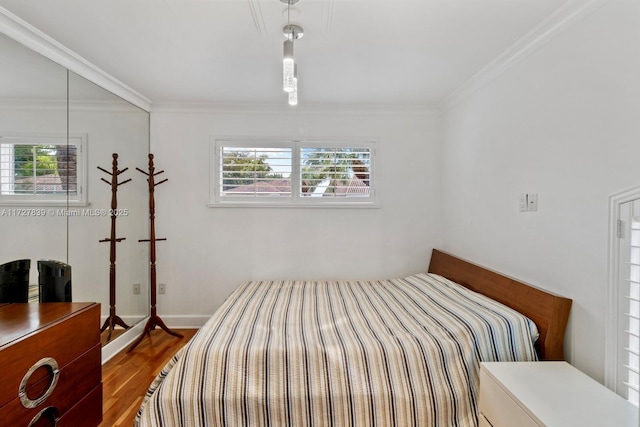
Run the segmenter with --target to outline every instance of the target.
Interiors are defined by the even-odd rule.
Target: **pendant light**
[[[283,89],[288,95],[289,105],[297,105],[298,100],[297,93],[297,65],[294,56],[294,42],[302,37],[304,33],[301,26],[290,23],[290,8],[300,0],[279,0],[283,3],[287,4],[287,25],[283,27],[283,34],[286,39],[283,45]]]
[[[286,92],[293,92],[295,66],[293,54],[293,40],[288,39],[284,41],[283,66],[283,90]]]

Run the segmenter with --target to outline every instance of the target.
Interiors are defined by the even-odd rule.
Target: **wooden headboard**
[[[536,349],[541,360],[564,360],[564,351],[563,346],[565,330],[571,306],[572,300],[548,292],[505,276],[438,250],[434,249],[432,253],[429,269],[429,273],[439,274],[476,292],[481,293],[493,299],[518,311],[534,321],[538,328],[540,336],[536,344]]]

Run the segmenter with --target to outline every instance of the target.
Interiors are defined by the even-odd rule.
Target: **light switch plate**
[[[521,194],[520,195],[519,204],[519,208],[520,212],[526,212],[528,209],[527,193],[523,193]]]

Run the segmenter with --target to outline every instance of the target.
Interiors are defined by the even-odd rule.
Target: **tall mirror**
[[[44,159],[48,157],[55,164],[55,146],[66,145],[67,129],[67,70],[0,33],[0,138],[0,230],[4,244],[0,245],[0,264],[25,259],[31,262],[29,284],[38,284],[37,260],[44,259],[67,261],[67,220],[62,211],[66,206],[66,194],[55,166],[46,166],[46,161],[41,162],[43,167],[34,167],[34,157]],[[57,202],[47,200],[55,197]]]
[[[74,211],[82,214],[69,216],[68,240],[69,244],[69,264],[73,266],[74,298],[80,301],[99,300],[102,304],[103,326],[106,326],[103,342],[114,338],[123,328],[119,326],[109,338],[110,324],[122,323],[127,326],[132,326],[147,315],[149,306],[148,295],[148,245],[137,241],[146,238],[148,219],[148,188],[145,176],[137,171],[136,166],[145,169],[149,147],[149,114],[71,71],[69,77],[69,142],[83,145],[87,152],[77,154],[76,158],[85,162],[88,207]],[[117,154],[117,169],[123,172],[117,176],[118,186],[115,193],[116,211],[112,212],[113,193],[112,178],[107,172],[113,173],[113,154]],[[116,240],[112,257],[110,237],[112,225],[115,225]],[[110,268],[115,268],[115,283],[110,280]],[[114,295],[109,289],[114,285]]]
[[[0,230],[5,244],[0,246],[0,265],[15,260],[29,259],[31,264],[29,277],[31,301],[38,301],[38,260],[56,260],[71,266],[73,301],[96,301],[102,303],[102,325],[114,312],[129,328],[148,315],[148,246],[137,241],[148,236],[148,189],[144,175],[136,171],[136,166],[145,169],[149,150],[149,114],[115,95],[0,33],[0,173]],[[117,199],[116,238],[125,238],[116,244],[115,265],[110,250],[110,242],[102,241],[110,237],[112,194],[111,177],[99,168],[111,172],[114,152],[118,155],[119,170],[129,168],[118,177],[119,181],[132,180],[118,187]],[[103,333],[103,343],[110,343],[124,328],[118,327],[109,339]],[[111,267],[115,266],[115,284],[110,278]]]

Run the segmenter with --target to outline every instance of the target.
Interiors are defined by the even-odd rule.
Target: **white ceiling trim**
[[[79,75],[98,85],[142,109],[149,111],[151,107],[151,100],[121,82],[47,35],[0,6],[0,32]]]
[[[30,110],[34,111],[47,110],[62,110],[67,108],[67,102],[64,100],[40,99],[28,99],[30,100],[20,99],[2,98],[0,101],[0,109],[5,110]]]
[[[471,95],[482,88],[516,64],[521,61],[574,24],[599,8],[610,0],[570,0],[537,26],[520,39],[504,52],[475,74],[466,82],[444,99],[441,106],[441,111],[446,111],[454,107]]]
[[[284,114],[320,114],[325,115],[338,114],[343,115],[347,114],[360,115],[387,115],[391,114],[429,116],[436,116],[441,114],[441,110],[437,106],[387,105],[347,105],[341,104],[331,105],[327,104],[319,105],[299,105],[295,107],[281,104],[247,104],[243,105],[235,104],[187,103],[152,103],[151,114],[171,113],[186,114]]]
[[[140,112],[137,106],[124,103],[119,100],[95,101],[74,101],[43,99],[18,99],[2,98],[0,101],[0,109],[5,110],[23,110],[30,111],[53,110],[88,111],[111,112],[128,112],[133,111]]]

